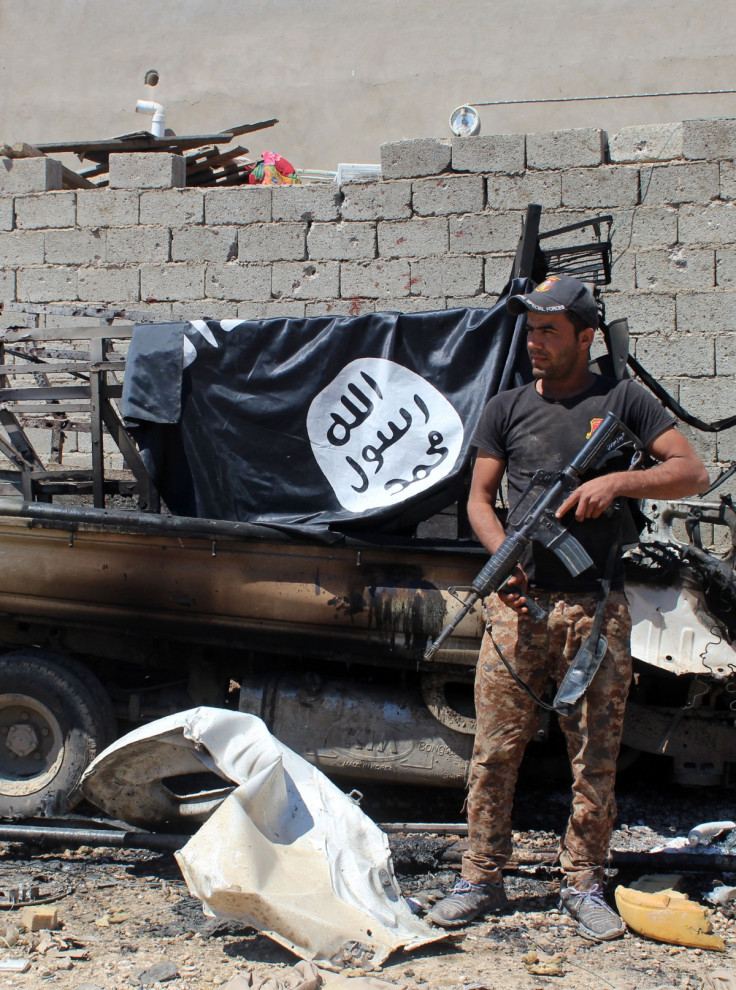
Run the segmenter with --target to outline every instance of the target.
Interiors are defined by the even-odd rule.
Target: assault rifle
[[[556,474],[541,471],[536,473],[509,515],[507,522],[510,533],[478,574],[470,586],[448,588],[449,592],[459,600],[457,592],[468,591],[462,607],[423,655],[425,660],[432,660],[461,621],[472,609],[478,600],[501,588],[510,577],[532,540],[555,552],[572,576],[578,576],[594,564],[585,549],[555,516],[557,509],[579,485],[582,476],[588,471],[599,467],[621,447],[631,445],[639,452],[642,448],[641,441],[610,411],[597,427],[567,468]],[[547,614],[532,598],[526,598],[526,606],[531,618],[537,622]]]

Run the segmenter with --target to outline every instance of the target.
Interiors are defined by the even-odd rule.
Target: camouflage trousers
[[[558,718],[565,738],[572,771],[572,810],[560,847],[560,861],[569,885],[584,889],[601,880],[616,813],[614,792],[616,761],[619,751],[627,695],[631,677],[630,634],[631,624],[624,593],[612,590],[607,601],[602,629],[609,646],[595,677],[572,717]],[[511,813],[518,771],[526,747],[538,728],[540,709],[529,695],[515,683],[496,651],[487,625],[478,661],[475,682],[477,729],[470,773],[468,799],[469,849],[463,859],[463,876],[472,883],[499,882],[502,868],[511,857]],[[590,632],[598,599],[594,594],[534,593],[534,598],[549,612],[546,618],[536,623],[504,606],[494,594],[486,603],[485,621],[492,626],[493,636],[516,673],[540,696],[549,685],[558,685],[581,645]]]

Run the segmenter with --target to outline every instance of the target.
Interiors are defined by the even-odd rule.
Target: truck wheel
[[[0,657],[0,815],[11,818],[62,815],[79,800],[79,784],[84,770],[98,752],[109,730],[105,725],[105,715],[89,688],[71,671],[45,657],[23,652]]]
[[[97,741],[97,754],[118,738],[117,721],[114,708],[109,693],[95,674],[83,663],[73,657],[44,650],[34,650],[30,656],[34,659],[42,659],[58,666],[69,672],[81,682],[93,696],[98,715],[97,722],[100,729]],[[16,655],[26,657],[27,653]]]

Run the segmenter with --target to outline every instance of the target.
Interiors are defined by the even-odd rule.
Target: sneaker
[[[448,896],[439,901],[427,914],[427,920],[443,927],[455,927],[463,925],[481,915],[502,910],[508,904],[503,884],[473,884],[461,878]]]
[[[562,888],[560,895],[560,907],[578,922],[578,933],[593,941],[605,941],[617,938],[624,934],[626,927],[620,916],[605,903],[601,886],[596,885],[586,890],[578,890],[572,887]]]

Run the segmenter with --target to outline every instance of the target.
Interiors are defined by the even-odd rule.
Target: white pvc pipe
[[[151,132],[155,137],[162,138],[165,136],[164,116],[165,116],[164,107],[160,104],[152,101],[138,100],[136,104],[136,112],[153,114],[151,128]]]

